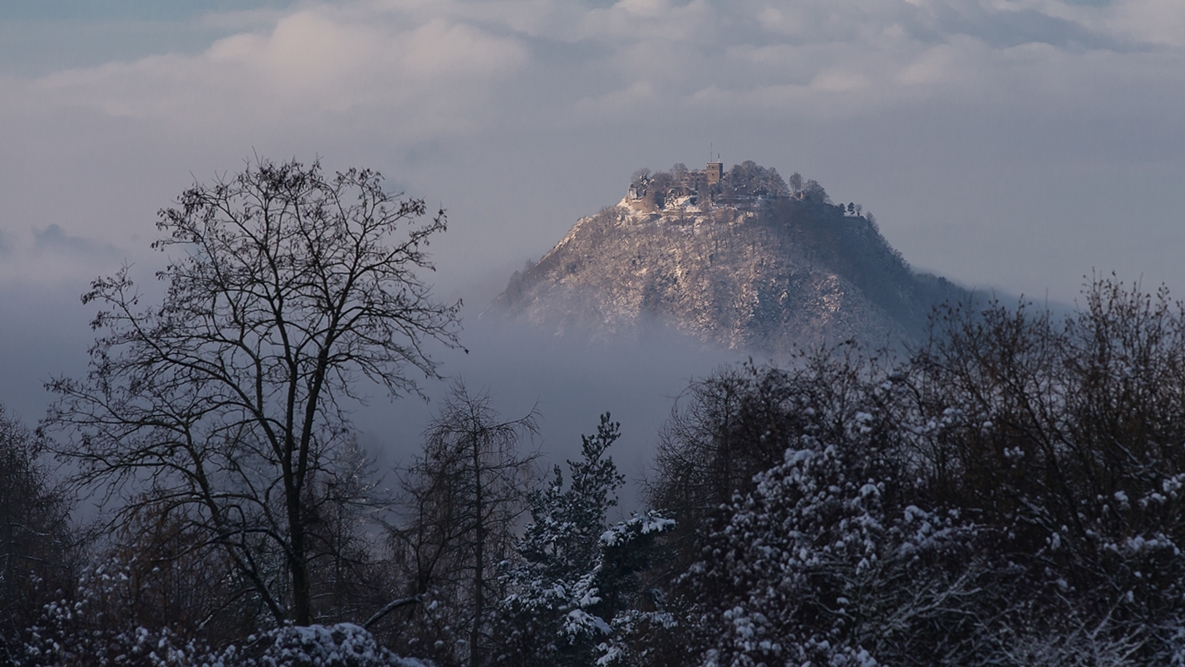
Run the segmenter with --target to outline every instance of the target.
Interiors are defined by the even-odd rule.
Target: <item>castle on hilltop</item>
[[[670,171],[651,172],[647,169],[638,170],[632,177],[624,203],[636,209],[655,211],[674,206],[725,206],[750,207],[763,201],[780,198],[812,199],[813,190],[801,188],[801,178],[795,173],[791,178],[791,188],[774,168],[765,168],[751,161],[746,161],[725,171],[723,163],[718,160],[707,162],[703,170],[693,170],[680,163],[673,166]],[[818,183],[808,182],[816,187]],[[819,200],[825,199],[825,192]]]
[[[653,197],[657,194],[661,194],[657,203],[674,198],[695,197],[701,193],[705,193],[714,185],[720,183],[724,174],[722,162],[707,162],[705,170],[689,170],[680,163],[675,165],[670,172],[656,172],[652,174],[646,169],[636,173],[629,186],[627,198],[632,201],[638,201]]]

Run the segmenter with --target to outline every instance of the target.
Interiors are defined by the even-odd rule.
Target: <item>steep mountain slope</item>
[[[923,333],[933,303],[966,295],[946,279],[914,273],[868,219],[827,203],[824,195],[783,194],[727,198],[716,191],[715,204],[705,196],[665,197],[660,204],[631,187],[631,195],[615,206],[583,219],[537,264],[514,276],[493,307],[559,332],[575,328],[621,333],[644,323],[658,323],[727,347],[777,352],[853,339],[875,346],[909,339]]]

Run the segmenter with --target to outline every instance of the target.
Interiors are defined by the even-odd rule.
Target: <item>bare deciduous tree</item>
[[[458,382],[426,431],[424,452],[405,472],[402,484],[407,515],[394,532],[397,546],[416,575],[415,595],[431,595],[451,609],[440,611],[453,616],[445,622],[454,638],[450,656],[439,656],[446,661],[466,662],[472,667],[484,665],[491,611],[500,594],[495,568],[512,554],[514,524],[526,509],[527,495],[534,481],[536,454],[521,455],[518,443],[538,430],[534,411],[516,420],[503,421],[492,407],[489,394],[472,394]]]
[[[158,227],[165,235],[153,247],[178,251],[158,276],[168,287],[160,305],[144,308],[126,267],[112,277],[97,279],[82,300],[102,307],[92,326],[101,333],[90,350],[90,371],[84,379],[56,378],[47,386],[58,395],[46,425],[68,435],[58,452],[75,462],[79,486],[109,485],[109,496],[123,494],[126,504],[117,517],[131,517],[141,496],[200,531],[207,545],[223,550],[276,620],[306,625],[314,621],[312,572],[334,546],[312,527],[338,505],[363,500],[326,492],[341,448],[351,437],[341,400],[362,398],[358,383],[365,378],[394,395],[417,391],[416,376],[437,377],[437,366],[424,347],[431,340],[456,348],[457,307],[436,302],[416,272],[433,268],[424,250],[431,236],[446,229],[443,210],[424,223],[425,202],[388,193],[378,172],[354,169],[328,177],[319,166],[259,161],[231,179],[192,187],[160,214]]]

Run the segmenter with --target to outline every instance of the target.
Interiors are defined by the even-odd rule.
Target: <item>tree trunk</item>
[[[482,478],[480,435],[474,432],[472,444],[475,488],[475,516],[476,520],[475,541],[474,600],[474,619],[470,637],[470,667],[479,667],[481,662],[478,647],[484,610],[484,552],[486,527],[484,523],[483,508]]]
[[[289,557],[293,590],[293,622],[298,626],[307,626],[312,623],[311,594],[305,541],[306,529],[302,503],[302,494],[308,474],[308,463],[312,445],[314,423],[328,362],[328,351],[335,338],[332,327],[317,357],[317,366],[312,378],[306,403],[299,443],[295,452],[289,446],[287,468],[292,471],[292,453],[296,454],[296,466],[286,487],[291,553]],[[294,420],[289,418],[287,423],[290,430]],[[296,381],[294,372],[292,382]],[[290,433],[289,440],[293,440]]]
[[[287,558],[290,567],[293,590],[293,600],[291,614],[293,623],[298,626],[308,626],[312,622],[310,585],[307,568],[305,542],[305,531],[298,493],[290,493],[288,499],[288,513],[291,551]]]

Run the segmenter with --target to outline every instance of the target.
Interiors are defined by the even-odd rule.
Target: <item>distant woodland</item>
[[[20,424],[0,409],[0,662],[13,665],[685,666],[830,665],[1185,665],[1185,311],[1164,288],[1151,293],[1104,276],[1085,285],[1080,309],[1063,318],[1027,303],[949,303],[935,310],[926,333],[911,350],[893,355],[844,343],[799,354],[784,364],[732,366],[688,383],[661,432],[642,510],[613,520],[624,477],[613,461],[622,426],[591,404],[579,458],[545,462],[527,446],[540,415],[498,415],[489,396],[455,382],[423,436],[421,452],[385,480],[359,445],[345,406],[367,386],[410,397],[443,375],[426,344],[463,345],[457,305],[440,301],[423,277],[432,266],[425,247],[448,223],[419,200],[392,195],[375,171],[326,174],[319,165],[259,161],[235,176],[190,188],[160,214],[157,247],[168,254],[160,300],[142,297],[128,271],[96,279],[83,298],[96,312],[88,374],[48,380],[56,402],[38,424]],[[744,198],[829,201],[821,185],[745,162],[697,194],[719,202]],[[670,172],[639,172],[632,182],[658,205],[690,195],[688,170],[677,164]],[[89,493],[106,500],[102,514],[83,521],[74,500]]]

